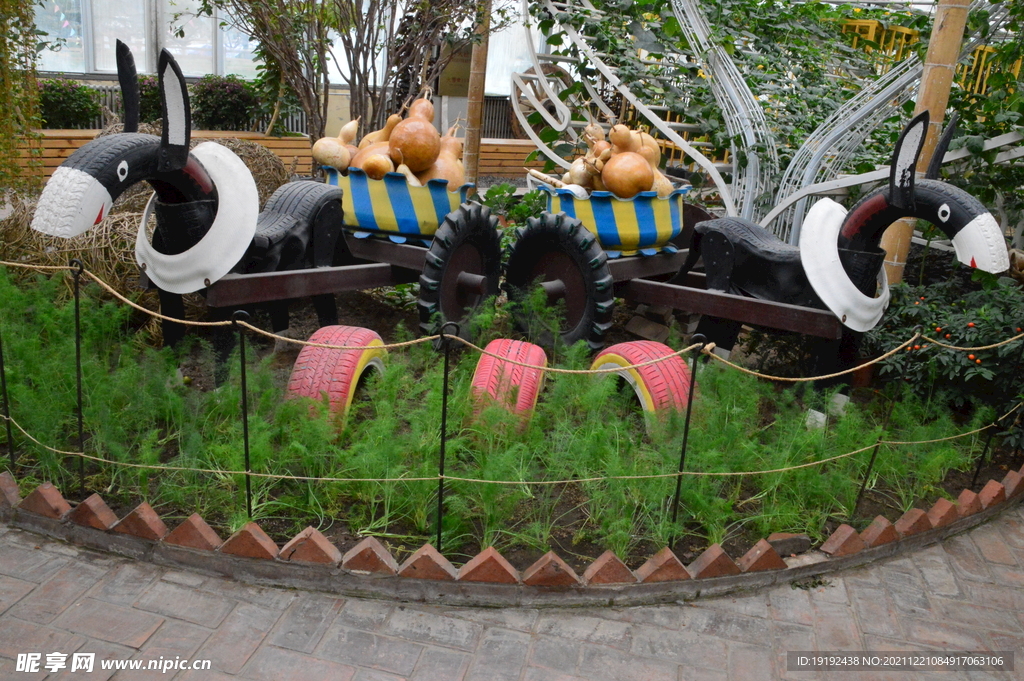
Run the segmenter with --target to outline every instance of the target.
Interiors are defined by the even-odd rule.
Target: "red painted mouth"
[[[94,222],[94,225],[98,224],[102,221],[103,217],[103,206],[101,206],[99,210],[99,212]]]

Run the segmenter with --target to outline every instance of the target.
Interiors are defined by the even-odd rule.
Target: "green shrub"
[[[138,75],[138,81],[140,104],[140,122],[145,123],[156,123],[162,120],[162,102],[158,78],[152,75]]]
[[[258,101],[250,85],[240,78],[233,75],[225,76],[207,75],[191,86],[190,98],[192,110],[193,128],[215,130],[246,130],[250,127]]]
[[[1008,277],[998,277],[975,270],[974,279],[982,284],[981,289],[966,292],[958,282],[950,281],[914,287],[902,283],[891,288],[892,297],[884,322],[866,335],[866,347],[873,352],[882,352],[892,349],[909,338],[915,326],[920,325],[924,335],[957,347],[977,347],[995,344],[1019,334],[1024,326],[1024,288]],[[923,340],[882,363],[880,376],[894,378],[902,377],[922,395],[944,398],[959,406],[972,402],[990,405],[1002,414],[1024,397],[1022,368],[1018,365],[1022,340],[989,350],[967,351],[948,349]],[[1024,436],[1024,431],[1019,426],[1010,434],[1011,442],[1019,442]]]
[[[51,129],[93,128],[95,118],[100,115],[99,95],[94,89],[71,80],[59,78],[39,80],[40,102],[40,110],[44,127]]]

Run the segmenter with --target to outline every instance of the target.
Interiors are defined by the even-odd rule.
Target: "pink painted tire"
[[[543,385],[545,372],[541,370],[508,363],[505,359],[535,366],[547,366],[546,353],[540,346],[526,342],[507,339],[495,339],[488,344],[485,351],[499,357],[486,354],[480,356],[473,378],[471,388],[478,412],[488,403],[497,403],[516,415],[527,416],[532,413]]]
[[[327,395],[331,412],[344,418],[352,404],[355,389],[364,373],[371,368],[383,372],[383,358],[386,354],[381,337],[375,332],[365,328],[335,325],[320,328],[309,338],[309,342],[332,345],[355,346],[356,349],[345,350],[307,346],[300,351],[292,370],[286,393],[289,398],[308,397],[318,401]]]
[[[651,341],[633,341],[614,345],[600,352],[593,361],[591,369],[609,369],[622,367],[617,373],[633,387],[645,412],[655,414],[670,410],[681,412],[685,410],[689,398],[690,382],[690,370],[681,356],[675,356],[658,363],[636,368],[623,368],[671,355],[675,352],[664,344]]]

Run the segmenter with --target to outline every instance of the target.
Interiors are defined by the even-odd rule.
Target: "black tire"
[[[505,285],[510,301],[523,302],[535,282],[561,282],[549,291],[550,299],[564,298],[566,306],[566,318],[559,332],[562,341],[569,346],[583,339],[591,349],[598,350],[603,346],[605,333],[611,327],[614,302],[613,278],[607,265],[607,255],[598,243],[596,236],[584,228],[580,221],[563,214],[544,213],[539,217],[529,219],[526,228],[517,231],[517,239],[510,249],[505,268]],[[527,334],[535,324],[528,310],[517,304],[515,315],[516,325]],[[542,332],[536,342],[550,347],[553,341],[550,332]]]
[[[460,324],[460,335],[467,339],[470,335],[466,321],[484,300],[498,294],[501,269],[500,237],[497,228],[497,219],[490,214],[489,208],[475,203],[465,203],[448,214],[436,232],[425,257],[424,268],[419,279],[420,288],[418,306],[421,332],[428,335],[436,332],[444,322],[452,321]]]
[[[332,265],[338,250],[345,250],[342,232],[342,190],[337,187],[314,181],[299,180],[284,184],[275,191],[264,206],[263,213],[280,213],[294,218],[309,229],[305,257],[307,266],[323,267]]]

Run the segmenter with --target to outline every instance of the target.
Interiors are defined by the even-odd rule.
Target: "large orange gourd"
[[[607,189],[619,197],[625,199],[631,198],[641,191],[650,191],[654,180],[654,174],[648,161],[638,153],[629,151],[624,151],[612,155],[604,165],[601,175],[602,180]]]
[[[434,106],[428,99],[418,99],[410,108],[408,117],[395,126],[389,138],[390,156],[395,165],[403,163],[416,173],[428,170],[436,161],[440,152],[440,135],[433,123]]]

